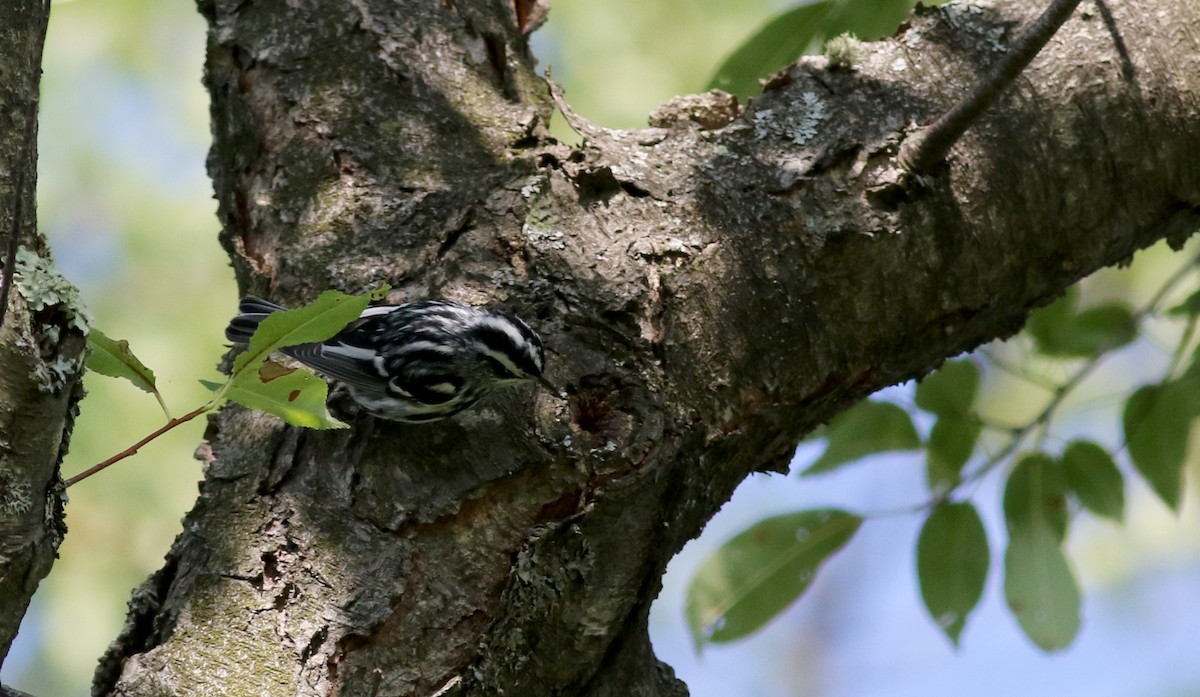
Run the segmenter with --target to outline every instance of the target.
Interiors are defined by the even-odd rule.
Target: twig
[[[1055,389],[1052,397],[1037,416],[1029,423],[1014,432],[1013,438],[1009,444],[960,481],[956,488],[976,481],[1014,453],[1032,431],[1041,427],[1044,436],[1046,426],[1067,396],[1097,368],[1103,359],[1111,355],[1111,351],[1103,351],[1093,356],[1064,382]],[[1134,320],[1139,323],[1155,311],[1164,298],[1195,269],[1195,261],[1183,265],[1168,277],[1145,305],[1134,313]]]
[[[1046,438],[1049,423],[1068,395],[1086,379],[1112,351],[1107,350],[1092,356],[1070,377],[1052,390],[1053,395],[1043,408],[1029,423],[1014,428],[1000,427],[1009,431],[1012,437],[1006,445],[973,470],[960,478],[952,488],[934,493],[932,497],[922,502],[901,507],[863,514],[863,516],[872,519],[914,514],[930,509],[954,495],[965,487],[977,482],[1016,452],[1032,432],[1040,429],[1040,438]],[[1145,304],[1134,313],[1134,320],[1139,323],[1156,311],[1165,298],[1200,265],[1200,259],[1193,259],[1172,273]],[[1189,343],[1200,320],[1192,318],[1174,355],[1168,377],[1175,372],[1183,359],[1184,347]]]
[[[1051,4],[1014,44],[1011,50],[1000,59],[991,73],[975,90],[929,126],[909,138],[901,147],[899,159],[911,174],[918,175],[927,174],[945,159],[950,150],[963,134],[1020,74],[1072,13],[1081,0],[1052,0]]]
[[[187,422],[210,410],[212,403],[208,403],[182,416],[171,419],[165,424],[133,445],[102,462],[66,480],[64,487],[69,487],[78,482],[83,480],[121,460],[138,453],[139,449],[158,437],[182,424]]]

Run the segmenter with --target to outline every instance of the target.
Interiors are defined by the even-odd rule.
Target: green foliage
[[[126,340],[113,340],[98,329],[92,327],[87,338],[89,351],[85,366],[90,370],[106,376],[126,379],[139,389],[153,395],[160,405],[165,415],[170,419],[170,414],[160,393],[157,388],[155,374],[132,353]]]
[[[972,411],[978,392],[980,376],[977,366],[968,359],[946,362],[939,370],[925,377],[917,386],[915,400],[918,407],[938,416],[929,435],[926,463],[927,476],[931,489],[939,490],[951,487],[959,481],[963,468],[973,453],[982,429],[982,424]]]
[[[975,508],[970,503],[943,503],[936,506],[923,525],[917,544],[917,569],[922,597],[930,615],[956,647],[968,616],[981,598],[989,567],[990,553],[985,529]]]
[[[1066,484],[1061,464],[1042,452],[1025,455],[1010,474],[1004,493],[1003,506],[1010,540],[1005,555],[1005,596],[1009,607],[1026,635],[1047,652],[1064,648],[1072,642],[1080,626],[1080,592],[1061,547],[1067,532]]]
[[[1191,425],[1197,414],[1197,380],[1185,379],[1161,384],[1142,386],[1127,400],[1123,416],[1124,431],[1131,460],[1158,496],[1171,508],[1178,509],[1182,486],[1183,467],[1188,447]]]
[[[743,637],[759,628],[797,599],[809,586],[822,563],[850,540],[862,522],[861,517],[839,510],[826,509],[803,511],[764,519],[730,540],[705,562],[693,578],[687,592],[686,613],[689,628],[697,649],[708,643],[728,642]]]
[[[1132,311],[1126,304],[1115,302],[1107,303],[1075,313],[1078,292],[1071,288],[1061,299],[1032,314],[1026,327],[1036,343],[1039,351],[1048,356],[1071,358],[1088,357],[1128,344],[1137,337],[1137,324]]]
[[[1068,512],[1066,504],[1066,484],[1061,465],[1057,460],[1043,453],[1031,453],[1022,457],[1009,475],[1003,494],[1003,508],[1008,529],[1010,534],[1018,528],[1031,525],[1044,526],[1054,531],[1060,539],[1065,537],[1068,524]]]
[[[226,397],[245,406],[276,415],[291,425],[316,429],[347,428],[346,424],[331,416],[326,407],[328,385],[324,381],[307,370],[283,367],[271,361],[266,361],[258,371],[242,373],[246,378],[233,381],[226,393]]]
[[[926,470],[930,489],[937,490],[949,489],[960,481],[961,472],[973,453],[982,430],[982,423],[973,414],[944,414],[938,418],[932,427],[927,445]]]
[[[1091,513],[1120,522],[1124,514],[1124,480],[1111,455],[1103,448],[1093,442],[1077,440],[1070,443],[1062,454],[1063,473],[1069,490]]]
[[[824,433],[828,449],[801,474],[828,472],[871,453],[924,447],[930,499],[915,509],[928,512],[915,552],[922,599],[931,617],[956,646],[969,615],[982,595],[990,558],[987,537],[977,511],[970,502],[951,502],[967,485],[1003,467],[1010,467],[1001,501],[1009,540],[1004,555],[1004,595],[1020,628],[1038,646],[1049,652],[1069,646],[1080,629],[1080,591],[1063,547],[1075,511],[1121,522],[1125,509],[1125,479],[1111,451],[1088,439],[1070,440],[1057,455],[1044,447],[1053,420],[1066,399],[1107,356],[1136,340],[1148,318],[1183,324],[1178,344],[1160,382],[1137,387],[1124,403],[1123,426],[1130,462],[1169,507],[1179,508],[1192,426],[1200,413],[1200,348],[1196,347],[1200,318],[1200,291],[1168,304],[1166,300],[1183,282],[1200,283],[1193,264],[1185,264],[1162,283],[1147,306],[1135,311],[1127,303],[1107,302],[1077,311],[1079,292],[1072,288],[1060,300],[1032,314],[1025,333],[1034,350],[1018,364],[1008,364],[985,353],[979,358],[951,361],[915,385],[914,407],[906,411],[893,403],[864,402],[834,419]],[[1050,392],[1045,404],[1028,422],[1011,426],[994,423],[977,413],[982,360],[990,360],[1006,372]],[[735,621],[736,632],[724,633],[721,613],[699,614],[689,605],[694,631],[704,641],[708,630],[723,641],[767,621],[770,609],[782,610],[798,592],[762,584],[756,592],[780,594],[774,599],[756,598],[754,622]],[[1050,366],[1060,374],[1070,365],[1070,374],[1055,380],[1025,375],[1025,364]],[[726,563],[738,565],[741,578],[764,572],[754,557],[745,556]],[[979,444],[994,432],[1007,441],[985,459],[977,457]],[[927,438],[921,439],[913,423],[918,410],[934,417]]]
[[[305,306],[269,315],[259,326],[251,338],[248,348],[235,359],[232,376],[235,380],[246,370],[254,370],[265,361],[270,354],[284,347],[321,341],[329,338],[355,320],[368,305],[372,297],[378,297],[379,291],[369,295],[352,296],[337,291],[329,290],[324,292],[313,302]]]
[[[206,412],[217,410],[228,400],[278,416],[291,425],[316,429],[347,428],[345,424],[330,415],[327,408],[328,384],[307,370],[286,367],[267,359],[274,352],[284,347],[327,340],[358,318],[372,300],[382,299],[387,290],[386,285],[368,294],[354,296],[335,291],[325,291],[311,304],[295,309],[273,313],[262,322],[251,337],[248,349],[236,357],[229,378],[223,383],[199,381],[214,394],[209,402],[179,418],[168,417],[167,424],[125,451],[68,480],[65,485],[70,486],[137,452],[142,445]],[[163,403],[155,385],[154,373],[132,354],[126,341],[115,341],[96,330],[89,340],[93,350],[88,365],[101,374],[127,379],[140,389],[151,392]]]
[[[921,409],[940,416],[947,415],[961,416],[968,413],[974,404],[978,391],[980,377],[978,368],[970,360],[960,360],[946,362],[939,370],[928,375],[918,383],[916,391],[916,405]]]
[[[1200,316],[1200,291],[1196,291],[1191,294],[1181,303],[1167,310],[1167,315],[1178,317],[1195,317]]]
[[[293,345],[322,341],[331,337],[357,319],[372,299],[381,298],[387,289],[382,287],[370,294],[354,296],[331,290],[323,292],[315,301],[305,306],[269,315],[259,326],[250,340],[248,348],[235,359],[229,381],[223,391],[218,391],[213,401],[218,406],[224,397],[252,408],[276,415],[292,425],[313,428],[346,428],[345,424],[332,417],[326,408],[327,384],[306,370],[285,371],[267,368],[267,358],[275,351]]]
[[[864,40],[871,41],[891,35],[908,16],[915,5],[916,0],[815,0],[780,14],[759,28],[725,59],[710,81],[708,89],[717,88],[744,98],[755,96],[760,92],[759,80],[765,78],[797,60],[802,55],[819,53],[827,40],[849,32]]]
[[[1005,595],[1008,605],[1025,633],[1042,649],[1052,651],[1064,648],[1072,642],[1080,627],[1080,591],[1062,550],[1058,533],[1048,524],[1023,521],[1011,534],[1005,556]]]
[[[827,449],[814,463],[802,471],[802,477],[828,472],[866,456],[884,451],[912,450],[920,447],[921,441],[907,412],[899,406],[889,403],[866,400],[836,417],[830,422],[824,434],[828,442]]]

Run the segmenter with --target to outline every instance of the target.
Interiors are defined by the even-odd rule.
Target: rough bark
[[[63,510],[64,494],[58,470],[69,439],[78,395],[84,338],[71,319],[78,308],[46,300],[68,287],[46,264],[36,272],[29,271],[12,282],[0,332],[0,664],[4,659],[35,589],[49,571],[64,533]],[[44,0],[15,0],[0,5],[0,227],[4,236],[0,248],[0,264],[6,265],[16,217],[16,243],[46,258],[46,246],[36,232],[35,193],[37,152],[35,135],[41,55],[50,3]]]
[[[645,622],[667,560],[705,524],[749,472],[785,469],[796,442],[809,430],[876,389],[923,374],[950,356],[1018,330],[1027,314],[1083,276],[1164,238],[1179,243],[1200,223],[1199,16],[1168,0],[1113,6],[1114,21],[1073,17],[1018,84],[957,147],[947,167],[918,181],[904,181],[894,159],[904,136],[948,107],[1038,7],[1032,0],[923,11],[896,40],[868,45],[856,70],[831,70],[822,59],[806,60],[774,79],[742,114],[723,118],[726,102],[698,99],[657,115],[664,128],[619,133],[569,117],[587,143],[574,151],[545,135],[552,97],[536,76],[514,7],[499,1],[204,0],[210,35],[206,81],[213,97],[214,144],[210,160],[224,233],[242,289],[294,304],[329,286],[357,292],[387,281],[396,299],[435,296],[508,306],[537,326],[553,350],[549,377],[570,391],[566,403],[531,391],[503,395],[453,420],[417,427],[360,419],[346,432],[289,429],[270,417],[230,407],[210,423],[201,495],[162,569],[134,595],[127,625],[95,676],[96,695],[682,695],[687,691],[651,652]]]

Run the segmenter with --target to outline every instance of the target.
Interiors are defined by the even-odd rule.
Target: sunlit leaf
[[[956,646],[968,615],[975,607],[981,597],[988,571],[990,555],[987,538],[982,522],[973,506],[967,503],[943,503],[935,508],[922,527],[917,546],[917,570],[922,596],[929,614]]]
[[[971,360],[947,361],[940,369],[922,378],[917,386],[915,400],[918,407],[926,411],[940,415],[963,415],[968,413],[973,405],[977,394],[980,378],[978,369]]]
[[[299,308],[273,313],[266,317],[252,336],[248,348],[235,359],[233,372],[235,376],[242,371],[249,369],[255,370],[274,351],[287,346],[322,341],[335,335],[356,319],[364,311],[372,298],[368,294],[354,296],[331,290],[323,292],[314,302]]]
[[[769,518],[754,525],[729,541],[705,562],[693,578],[687,592],[686,615],[694,643],[698,648],[707,643],[726,642],[745,636],[762,626],[799,597],[809,586],[822,563],[845,544],[854,535],[862,521],[861,517],[842,511],[829,509],[805,511]]]
[[[326,405],[328,386],[324,381],[306,370],[286,368],[268,360],[257,374],[245,374],[234,379],[226,394],[228,398],[245,406],[279,416],[291,425],[315,429],[346,428],[346,424],[331,416]]]
[[[784,12],[768,22],[747,39],[725,59],[710,82],[709,89],[717,88],[742,97],[750,97],[760,93],[759,80],[767,77],[794,62],[802,55],[819,53],[827,39],[849,32],[864,40],[873,40],[893,34],[915,5],[915,0],[877,0],[870,2],[851,0],[817,0]]]
[[[154,396],[165,414],[170,418],[167,408],[156,386],[156,378],[152,370],[146,366],[132,353],[126,340],[113,340],[98,329],[92,328],[89,333],[87,341],[90,349],[85,366],[90,370],[106,376],[126,379],[136,387]]]
[[[1003,509],[1010,534],[1016,528],[1043,525],[1052,530],[1061,538],[1065,537],[1068,521],[1068,511],[1066,503],[1066,485],[1060,462],[1043,453],[1031,453],[1022,457],[1008,477],[1003,496]]]
[[[958,482],[963,468],[973,452],[982,428],[982,423],[971,414],[945,413],[938,418],[931,430],[927,447],[927,477],[931,489],[942,489]]]
[[[336,334],[359,317],[371,300],[381,298],[385,287],[368,294],[353,296],[335,291],[325,291],[311,304],[291,310],[276,312],[265,318],[251,337],[248,348],[236,357],[229,381],[215,390],[214,403],[218,404],[224,399],[231,399],[248,407],[274,414],[293,425],[315,428],[342,428],[347,426],[328,413],[325,403],[328,392],[328,385],[309,371],[284,368],[266,360],[275,351],[284,347],[325,340]]]
[[[1048,525],[1021,525],[1011,531],[1009,542],[1005,555],[1005,594],[1008,605],[1025,633],[1033,642],[1046,651],[1055,651],[1069,646],[1079,631],[1081,596],[1075,578],[1062,551],[1059,536]]]
[[[1068,445],[1062,456],[1063,473],[1068,487],[1084,506],[1095,514],[1119,521],[1123,518],[1124,502],[1124,483],[1123,478],[1112,457],[1104,448],[1090,441],[1074,441]]]
[[[1171,508],[1178,508],[1181,493],[1184,461],[1187,451],[1191,424],[1195,416],[1196,398],[1195,381],[1190,381],[1144,386],[1134,392],[1126,402],[1123,417],[1124,433],[1132,462],[1158,496]]]
[[[824,453],[811,465],[801,472],[802,477],[827,472],[865,456],[884,451],[909,450],[920,448],[920,440],[907,412],[897,405],[884,402],[863,401],[832,420],[824,432],[828,445]]]

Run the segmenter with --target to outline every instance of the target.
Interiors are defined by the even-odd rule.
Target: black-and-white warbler
[[[523,320],[505,313],[442,300],[432,300],[401,304],[368,307],[357,320],[325,342],[295,345],[280,351],[326,376],[342,382],[356,403],[370,414],[385,419],[404,422],[428,422],[451,416],[471,406],[495,387],[533,380],[559,394],[543,376],[544,352],[540,338]],[[257,326],[270,314],[285,308],[255,297],[245,297],[239,303],[239,313],[226,329],[226,338],[235,343],[248,343]]]

